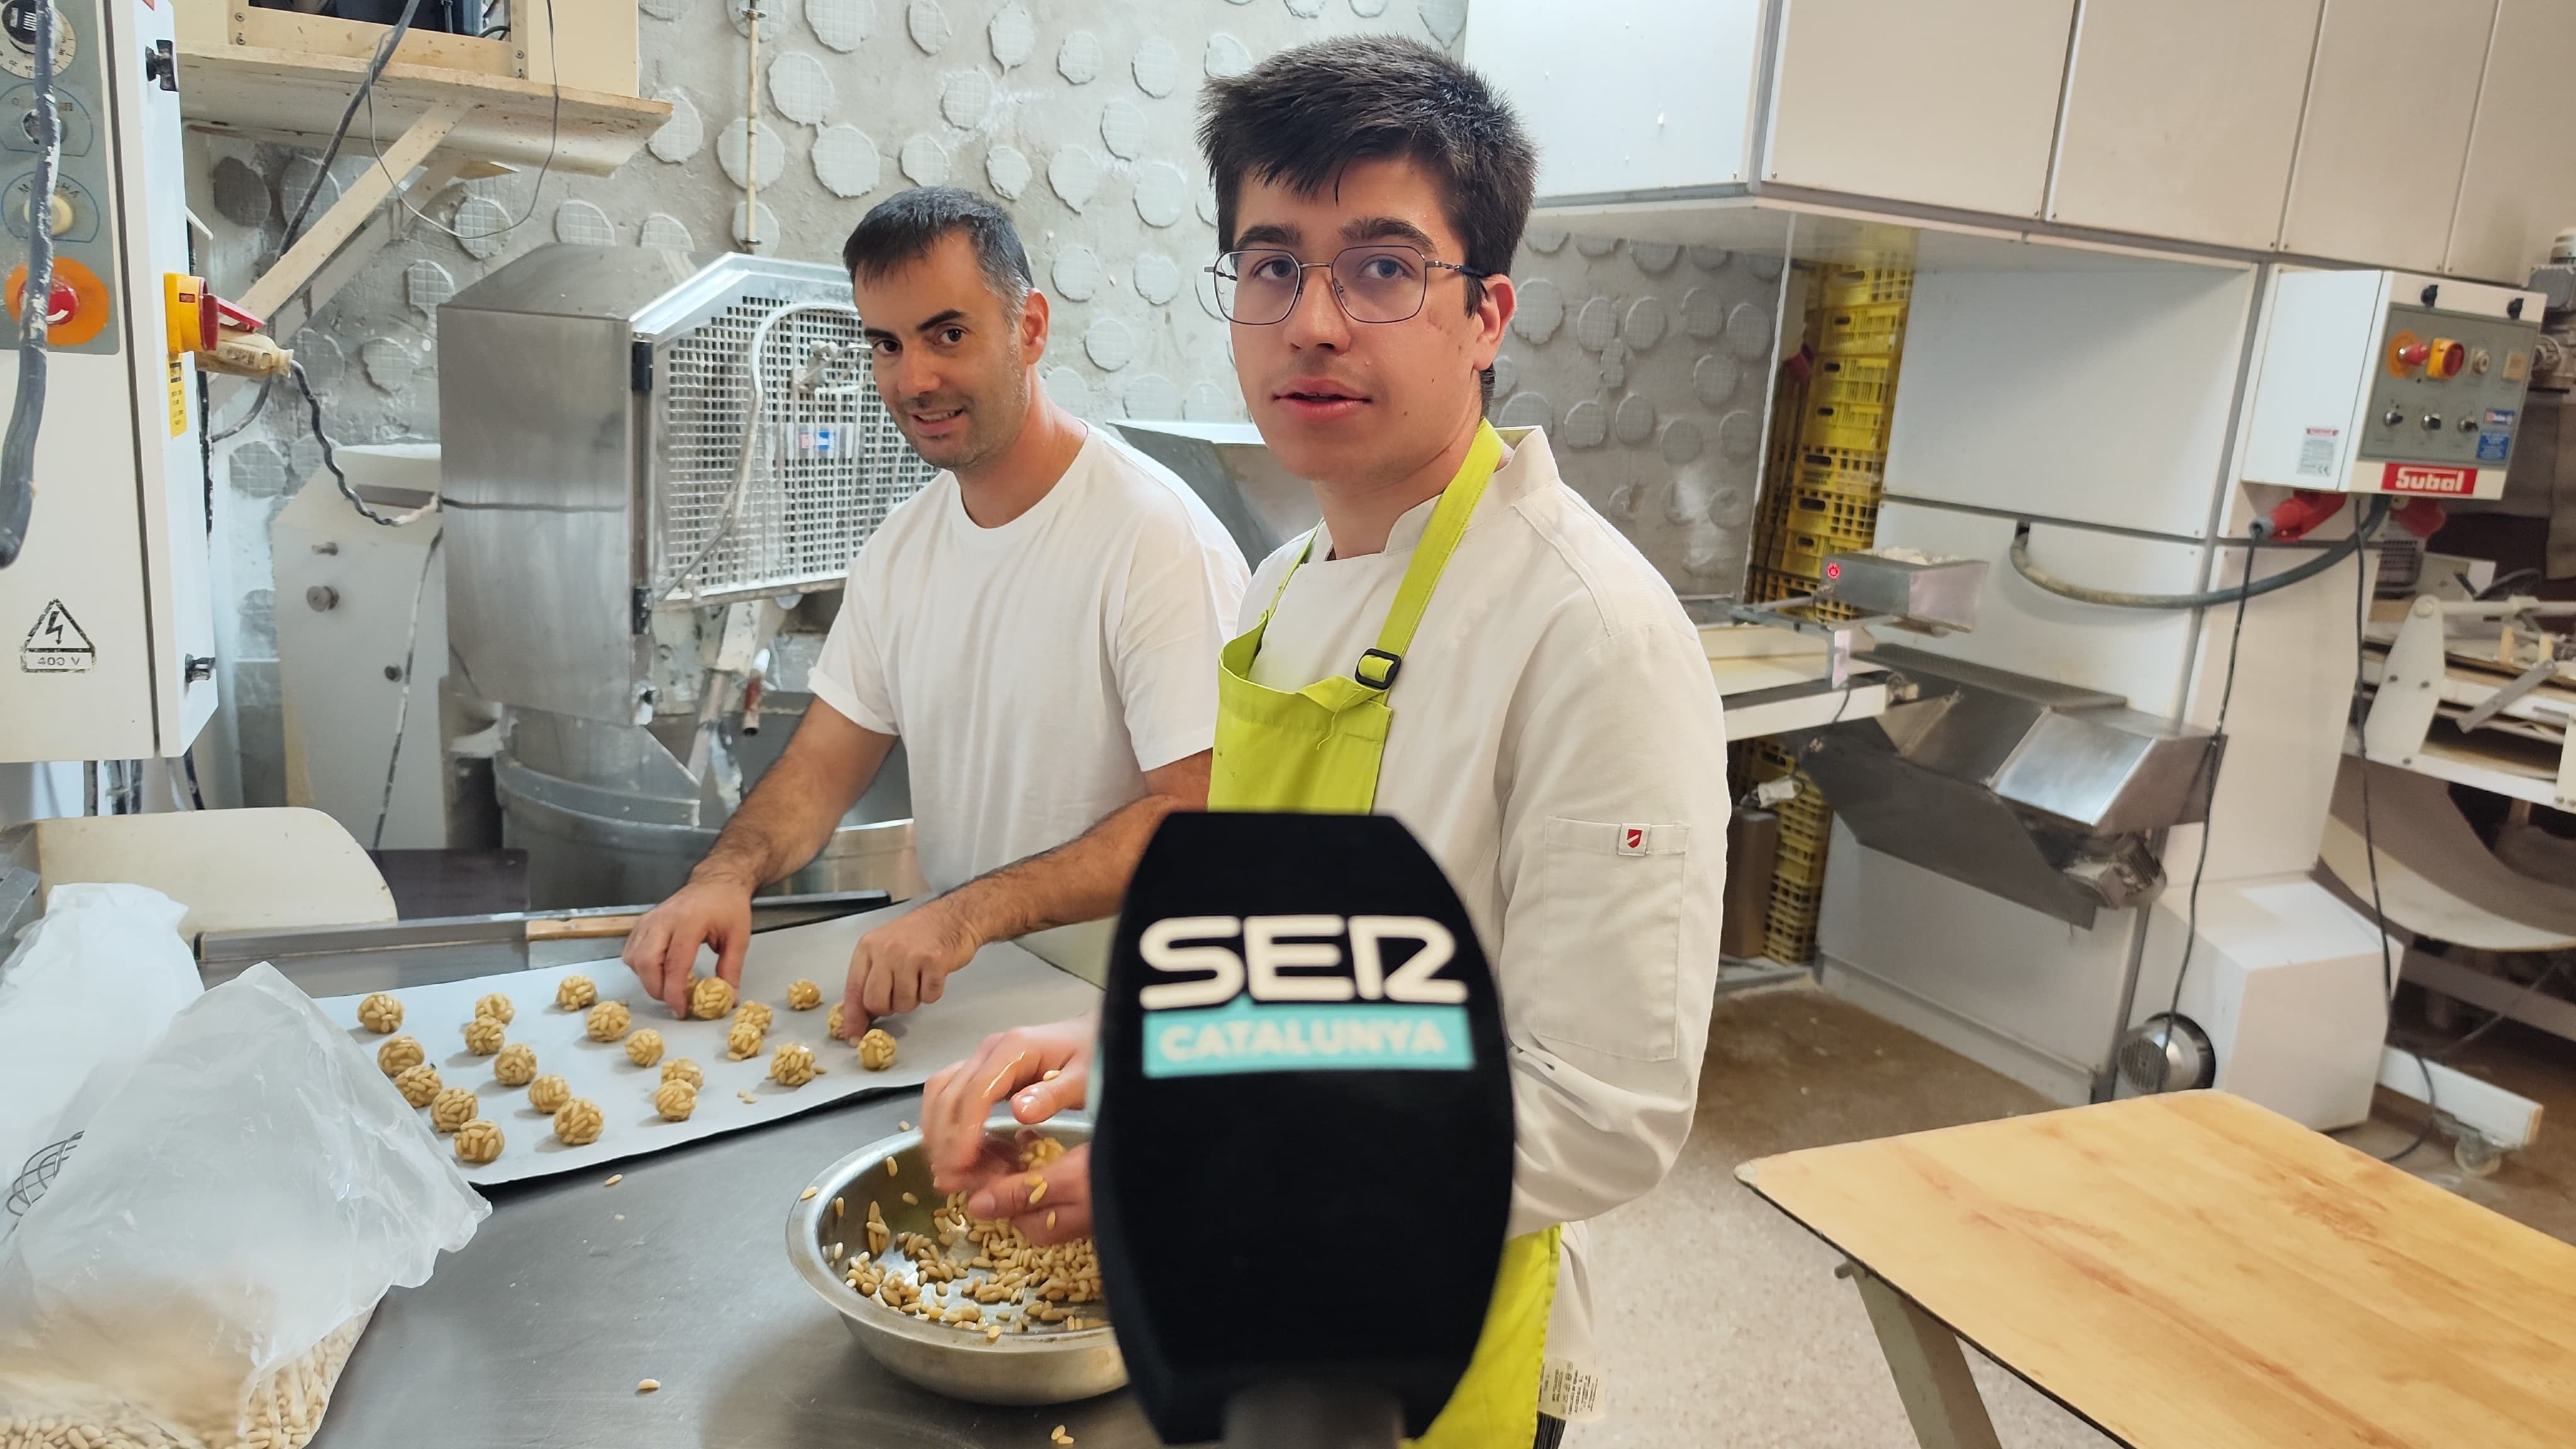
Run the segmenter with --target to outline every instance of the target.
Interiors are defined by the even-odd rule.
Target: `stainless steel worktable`
[[[803,1186],[825,1166],[920,1115],[918,1091],[855,1100],[760,1130],[729,1134],[623,1164],[619,1186],[602,1187],[607,1172],[589,1172],[488,1190],[495,1211],[463,1251],[441,1258],[427,1284],[389,1295],[349,1361],[314,1449],[511,1449],[515,1446],[869,1446],[1016,1446],[1049,1449],[1049,1429],[1064,1423],[1081,1449],[1143,1449],[1159,1442],[1125,1391],[1077,1404],[1025,1410],[967,1404],[921,1390],[879,1368],[787,1263],[784,1221]],[[658,1393],[635,1391],[645,1377],[661,1381]]]

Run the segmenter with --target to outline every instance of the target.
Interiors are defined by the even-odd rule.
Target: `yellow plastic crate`
[[[1821,401],[1808,404],[1800,434],[1801,447],[1862,450],[1884,450],[1892,407],[1885,404]]]
[[[1896,359],[1892,356],[1873,355],[1839,356],[1826,355],[1815,359],[1809,384],[1808,403],[1853,403],[1885,405],[1892,401],[1896,383]]]
[[[1775,567],[1781,572],[1800,580],[1800,591],[1812,592],[1821,581],[1823,564],[1826,557],[1840,550],[1811,535],[1791,533],[1782,539]]]
[[[1791,491],[1784,524],[1789,532],[1815,536],[1835,546],[1834,551],[1866,549],[1874,543],[1878,503],[1829,492],[1812,492],[1802,488]]]
[[[1814,959],[1821,886],[1805,886],[1774,876],[1764,952],[1772,961],[1790,965],[1806,964]]]
[[[1775,562],[1758,565],[1748,570],[1744,596],[1746,601],[1756,603],[1771,602],[1812,593],[1815,586],[1813,581],[1799,578],[1780,569]],[[1777,557],[1777,546],[1769,547],[1773,557]]]
[[[1836,264],[1818,267],[1816,277],[1817,296],[1821,306],[1828,309],[1910,299],[1914,273],[1911,267]]]
[[[1874,504],[1882,498],[1884,491],[1884,472],[1879,465],[1871,464],[1849,467],[1821,466],[1805,462],[1797,469],[1793,492],[1845,498]]]
[[[1898,300],[1821,308],[1813,335],[1818,356],[1893,355],[1900,350],[1910,302]]]

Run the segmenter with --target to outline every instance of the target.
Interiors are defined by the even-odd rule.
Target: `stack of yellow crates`
[[[1782,371],[1744,598],[1757,603],[1809,594],[1818,588],[1827,556],[1872,547],[1884,480],[1886,447],[1913,279],[1911,267],[1857,262],[1811,269],[1807,366]],[[1799,964],[1813,959],[1831,816],[1823,800],[1786,745],[1763,739],[1747,743],[1739,763],[1751,782],[1798,776],[1798,795],[1779,807],[1780,847],[1772,885],[1766,953],[1774,961]],[[1826,602],[1811,608],[1820,618],[1852,618],[1849,607]]]

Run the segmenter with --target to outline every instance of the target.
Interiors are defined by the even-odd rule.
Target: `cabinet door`
[[[2060,222],[2247,248],[2271,248],[2277,240],[2322,0],[2085,0],[2076,32],[2048,216]]]
[[[2497,0],[2327,0],[2281,241],[2288,252],[2426,272],[2443,263]]]
[[[2047,161],[2074,0],[1944,0],[1938,4],[1856,0],[1782,0],[1786,7],[1763,170],[1765,181],[2016,216],[2036,216],[2043,200]]]
[[[2473,125],[2445,269],[2470,276],[2519,283],[2544,259],[2552,236],[2576,223],[2576,163],[2570,160],[2565,124],[2566,68],[2576,49],[2576,5],[2564,0],[2501,0]]]

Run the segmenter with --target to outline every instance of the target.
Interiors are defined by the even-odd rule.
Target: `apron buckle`
[[[1403,661],[1401,655],[1379,648],[1373,647],[1364,651],[1352,675],[1363,686],[1379,690],[1389,689],[1395,681]],[[1383,661],[1383,677],[1375,680],[1369,676],[1372,660]]]

